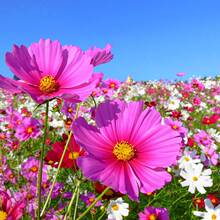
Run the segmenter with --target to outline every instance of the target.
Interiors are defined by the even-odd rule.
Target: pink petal
[[[82,156],[77,159],[77,164],[81,169],[83,171],[83,175],[89,179],[93,180],[94,181],[99,179],[100,175],[103,171],[105,169],[105,165],[100,161],[92,157],[88,156]]]
[[[87,123],[83,118],[79,118],[75,123],[73,126],[73,131],[77,142],[81,144],[85,149],[87,151],[91,154],[98,158],[102,159],[105,158],[113,158],[112,149],[114,145],[111,145],[111,142],[100,134],[98,130],[93,126],[87,124]]]
[[[5,58],[6,56],[6,62],[9,67],[11,70],[18,78],[27,82],[34,85],[39,82],[39,81],[41,77],[40,73],[38,69],[34,64],[32,59],[26,47],[22,45],[21,47],[14,45],[12,53],[7,52]]]
[[[57,78],[57,79],[62,88],[69,88],[81,85],[81,84],[89,81],[92,75],[93,70],[93,66],[90,64],[91,60],[91,58],[83,53],[80,48],[72,46],[66,46],[63,53],[66,53],[65,57],[66,61],[66,65],[61,74],[60,72]]]
[[[59,70],[62,63],[63,62],[62,47],[59,41],[52,41],[49,39],[43,40],[45,39],[39,39],[41,40],[37,43],[34,43],[30,45],[29,50],[29,52],[35,60],[37,64],[40,71],[42,71],[42,76],[51,75],[55,77]]]
[[[152,192],[163,187],[166,183],[171,181],[171,176],[167,172],[162,169],[156,168],[158,169],[152,169],[148,167],[144,164],[141,164],[138,160],[134,160],[130,162],[131,167],[133,168],[134,172],[138,178],[140,180],[141,184],[140,188],[141,192],[145,193]]]

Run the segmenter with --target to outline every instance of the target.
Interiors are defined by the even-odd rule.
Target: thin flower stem
[[[175,204],[183,198],[187,196],[189,194],[188,190],[187,192],[182,195],[182,196],[177,198],[172,204],[172,206],[173,208]]]
[[[44,158],[44,154],[46,142],[47,135],[48,123],[49,106],[49,101],[47,101],[46,104],[46,114],[45,118],[44,131],[42,144],[40,156],[40,165],[38,175],[37,187],[38,201],[37,219],[38,220],[40,220],[41,216],[40,218],[41,204],[41,189],[42,177],[42,173]]]
[[[65,155],[71,138],[73,133],[74,132],[70,131],[68,137],[67,141],[65,146],[60,160],[58,166],[57,171],[55,175],[55,177],[52,184],[48,195],[45,203],[41,213],[40,216],[42,217],[46,209],[49,202],[55,185],[61,165],[63,161]],[[75,120],[76,119],[77,119],[80,106],[80,104],[78,104],[76,110]]]
[[[109,202],[107,202],[103,209],[102,213],[97,220],[101,220],[104,216],[106,212],[106,207],[108,206]]]
[[[64,217],[64,220],[66,220],[70,211],[71,211],[71,208],[76,195],[79,191],[79,189],[80,181],[77,181],[75,189],[73,194],[71,200],[67,209],[67,211]]]
[[[41,212],[40,216],[42,217],[46,209],[50,199],[55,185],[58,175],[62,163],[67,149],[72,135],[72,131],[69,132],[71,133],[69,133],[67,141],[65,146],[60,160],[58,166],[55,176],[54,180],[53,181],[48,195],[45,203]]]
[[[83,218],[95,205],[102,197],[110,188],[111,187],[107,187],[94,201],[80,216],[75,220],[79,220]]]
[[[77,211],[79,198],[80,190],[79,186],[77,192],[75,207],[74,209],[74,213],[73,220],[77,219],[76,218]]]

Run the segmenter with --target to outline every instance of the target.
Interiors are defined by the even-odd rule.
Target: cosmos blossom
[[[161,115],[153,108],[148,108],[143,110],[144,102],[132,102],[128,104],[122,101],[117,100],[115,101],[107,101],[99,105],[97,109],[95,119],[97,127],[87,124],[83,118],[79,118],[73,126],[73,128],[76,140],[83,146],[88,153],[88,155],[80,157],[77,162],[83,173],[87,178],[100,181],[102,183],[123,194],[128,194],[131,199],[138,200],[139,194],[139,190],[144,193],[149,193],[161,188],[171,180],[171,176],[164,169],[176,162],[176,158],[180,150],[181,139],[178,132],[166,125],[161,125]]]
[[[78,157],[84,154],[84,150],[82,150],[78,144],[75,141],[74,137],[72,136],[62,163],[61,166],[63,168],[71,168],[75,170],[77,169],[76,160]],[[53,144],[52,145],[53,148],[47,152],[47,154],[45,158],[45,161],[50,165],[54,167],[58,167],[58,164],[61,158],[64,148],[66,144],[66,140],[62,140],[64,141],[56,142]]]
[[[23,200],[14,204],[13,204],[12,200],[6,192],[2,191],[0,191],[0,199],[1,203],[0,208],[0,219],[6,220],[20,220],[23,215],[23,211],[25,207],[25,202]]]
[[[139,213],[139,220],[144,220],[148,219],[149,220],[167,220],[171,219],[169,217],[168,210],[165,208],[157,208],[150,206],[146,208],[145,207],[144,212]]]
[[[111,45],[109,44],[108,43],[104,49],[102,49],[94,47],[91,48],[86,51],[85,54],[89,55],[92,58],[91,63],[94,67],[98,65],[106,63],[112,60],[113,56],[111,52]]]
[[[14,81],[11,79],[7,79],[9,83],[13,82],[13,85],[17,85],[18,88],[27,93],[38,103],[58,97],[61,97],[65,99],[70,99],[76,101],[81,101],[87,98],[95,87],[98,79],[93,73],[93,66],[91,63],[91,57],[83,52],[79,47],[73,46],[62,46],[59,41],[52,41],[49,39],[40,39],[39,43],[33,43],[28,48],[23,45],[20,46],[14,45],[12,52],[6,53],[6,62],[11,70],[20,80]]]
[[[41,129],[40,131],[41,126],[37,119],[31,118],[25,118],[21,121],[23,122],[17,126],[15,136],[17,138],[21,141],[26,141],[31,138],[35,139],[39,137],[41,134]]]

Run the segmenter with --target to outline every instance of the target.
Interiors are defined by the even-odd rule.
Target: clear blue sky
[[[86,49],[94,45],[98,47],[104,47],[106,43],[112,44],[113,48],[114,58],[112,62],[97,68],[97,71],[103,70],[105,77],[117,78],[123,81],[129,73],[136,80],[159,79],[174,79],[177,72],[185,72],[189,78],[192,75],[199,75],[203,76],[207,75],[214,76],[220,72],[220,0],[77,0],[9,0],[1,2],[0,9],[0,73],[6,76],[12,76],[8,68],[5,63],[5,52],[10,51],[13,44],[24,44],[28,46],[42,38],[58,39],[64,44],[70,44],[79,45],[81,48]]]

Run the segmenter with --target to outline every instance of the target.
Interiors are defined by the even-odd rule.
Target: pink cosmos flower
[[[172,120],[171,118],[166,118],[165,121],[166,124],[168,125],[173,129],[177,131],[184,136],[186,136],[187,132],[187,129],[183,127],[182,123],[181,122],[176,120]]]
[[[15,137],[19,139],[21,141],[25,141],[31,138],[33,138],[35,139],[40,136],[41,132],[40,127],[41,127],[38,121],[39,120],[37,120],[33,118],[24,118],[21,124],[18,125],[16,129]]]
[[[91,63],[94,67],[98,65],[106,63],[112,60],[113,56],[111,52],[111,45],[109,44],[108,43],[104,49],[97,48],[95,47],[91,48],[84,53],[88,55],[92,58]]]
[[[86,203],[86,206],[88,206],[92,204],[95,200],[96,198],[95,194],[94,194],[91,192],[88,193],[84,195],[82,195],[81,194],[80,199]],[[95,207],[99,207],[99,206],[103,205],[101,201],[99,200],[95,205]]]
[[[168,220],[170,219],[169,216],[168,212],[166,208],[157,208],[150,206],[146,208],[145,207],[144,212],[140,212],[139,215],[139,220]]]
[[[52,41],[49,39],[40,39],[39,43],[34,43],[28,48],[23,45],[19,47],[15,44],[12,52],[6,53],[6,62],[11,70],[20,80],[12,82],[17,85],[19,89],[30,94],[35,101],[39,103],[58,97],[66,98],[78,101],[83,100],[89,96],[95,87],[97,79],[96,76],[92,77],[93,67],[91,64],[91,57],[83,52],[79,47],[73,46],[62,46],[59,41]],[[10,82],[13,80],[9,79],[7,80]]]
[[[205,146],[210,146],[212,142],[212,140],[209,134],[206,133],[206,131],[202,130],[201,131],[195,134],[194,136],[194,140],[199,144],[201,144]]]
[[[98,180],[103,184],[111,187],[111,188],[124,194],[128,194],[131,199],[138,200],[139,190],[144,193],[149,193],[161,188],[171,180],[171,176],[163,169],[176,162],[176,158],[180,151],[181,139],[178,132],[172,130],[169,126],[161,124],[161,115],[153,108],[143,109],[144,102],[132,102],[128,104],[119,100],[117,101],[108,101],[99,105],[96,112],[95,119],[97,127],[92,126],[87,124],[83,118],[79,118],[73,126],[74,132],[76,139],[85,149],[88,153],[88,155],[80,157],[77,162],[79,167],[82,169],[84,176],[92,180]]]
[[[106,79],[104,83],[108,86],[109,89],[117,90],[118,89],[120,85],[120,81],[118,80],[111,79],[107,79],[107,81]]]
[[[185,76],[185,73],[184,72],[180,72],[176,74],[177,76],[181,77]]]
[[[29,157],[27,161],[24,162],[21,166],[21,174],[29,181],[35,181],[37,179],[39,167],[39,160],[38,160],[33,157]],[[46,175],[47,170],[47,166],[45,165],[44,164],[43,171],[43,181],[46,181],[47,179],[47,173]]]
[[[2,191],[0,191],[0,199],[1,203],[0,210],[0,219],[6,220],[17,220],[21,219],[23,215],[23,211],[25,207],[25,204],[23,200],[14,204],[13,204],[12,200],[6,192]]]

